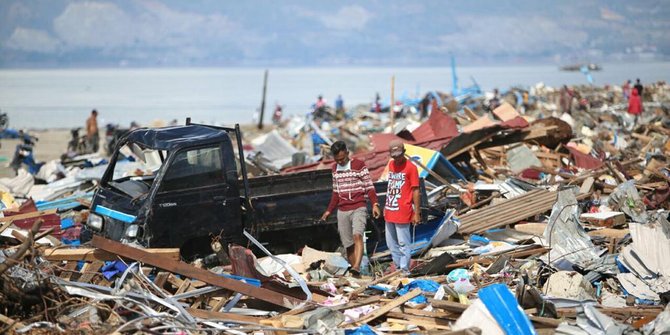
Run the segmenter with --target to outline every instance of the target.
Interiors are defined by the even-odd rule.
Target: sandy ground
[[[59,159],[62,154],[66,151],[68,143],[70,139],[70,131],[67,129],[52,129],[48,130],[43,130],[29,131],[29,134],[35,136],[39,139],[35,146],[34,155],[36,160],[45,162],[55,159]],[[14,177],[14,171],[8,165],[12,158],[16,147],[20,142],[18,139],[0,139],[0,177]]]

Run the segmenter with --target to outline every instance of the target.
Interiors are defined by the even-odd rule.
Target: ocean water
[[[260,108],[265,68],[197,68],[193,69],[78,69],[56,70],[0,70],[0,110],[9,114],[11,128],[68,128],[82,126],[93,108],[99,111],[99,124],[114,123],[127,127],[133,120],[146,126],[156,120],[183,120],[189,115],[194,121],[218,124],[251,123],[254,112]],[[301,115],[308,112],[310,106],[320,94],[332,105],[338,94],[343,96],[346,106],[372,102],[377,91],[385,102],[390,99],[391,77],[395,76],[395,97],[417,97],[433,90],[452,92],[452,75],[450,66],[440,67],[390,68],[356,67],[334,68],[269,68],[265,117],[267,121],[276,103],[282,105],[287,115]],[[540,83],[555,87],[565,84],[587,84],[585,76],[578,72],[562,72],[554,65],[531,65],[527,66],[461,67],[456,69],[460,86],[470,86],[474,79],[484,90],[503,89],[518,85],[527,87]],[[626,80],[640,78],[644,84],[661,80],[670,81],[670,62],[602,64],[604,71],[592,72],[596,85],[613,84],[620,85]]]

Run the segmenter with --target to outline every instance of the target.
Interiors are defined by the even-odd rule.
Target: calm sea
[[[0,110],[9,114],[11,128],[65,128],[82,126],[93,107],[99,111],[100,124],[113,123],[128,126],[132,120],[146,126],[155,120],[168,120],[177,119],[181,122],[189,115],[194,121],[219,124],[250,123],[261,102],[264,68],[201,68],[195,69],[126,69],[0,70]],[[287,114],[305,114],[318,95],[323,95],[331,105],[339,93],[347,106],[372,102],[378,91],[383,100],[389,100],[391,76],[395,76],[395,96],[417,97],[431,90],[450,92],[452,88],[451,69],[446,67],[389,68],[270,68],[267,92],[266,119],[276,103],[281,104]],[[484,90],[503,89],[519,85],[528,87],[541,82],[551,86],[587,84],[585,76],[578,72],[561,72],[555,65],[533,66],[459,67],[457,71],[460,86],[472,85],[474,79]],[[670,81],[670,62],[634,63],[603,64],[603,71],[593,73],[596,85],[613,84],[620,85],[627,79],[641,78],[644,84],[660,80]]]

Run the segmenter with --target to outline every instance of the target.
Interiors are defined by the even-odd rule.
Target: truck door
[[[222,147],[218,145],[206,147],[183,149],[176,153],[161,181],[152,207],[153,211],[152,229],[156,243],[151,244],[156,246],[165,245],[180,246],[184,249],[193,248],[197,253],[210,252],[209,245],[210,237],[221,234],[238,233],[241,229],[240,201],[237,187],[232,187],[226,182],[224,162],[222,158]]]

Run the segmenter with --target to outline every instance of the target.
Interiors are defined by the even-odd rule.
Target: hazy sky
[[[176,66],[247,65],[417,65],[443,64],[450,54],[456,55],[462,63],[497,63],[606,61],[645,58],[665,59],[670,52],[670,1],[585,1],[573,0],[559,1],[537,0],[502,1],[352,1],[313,1],[129,0],[107,1],[45,0],[1,0],[0,5],[0,67]]]

